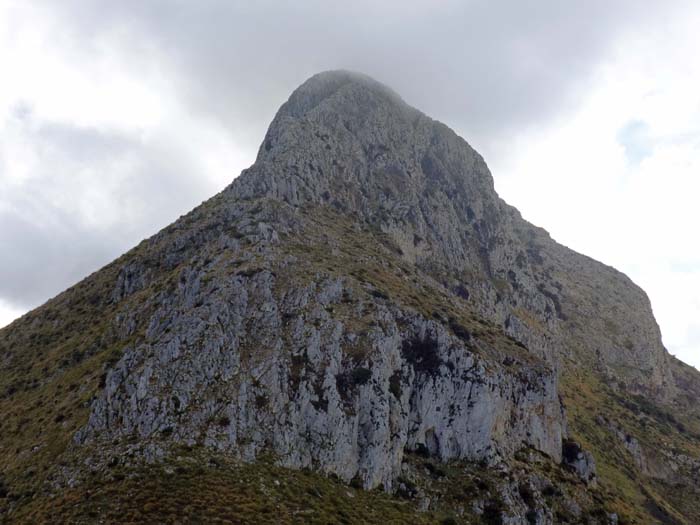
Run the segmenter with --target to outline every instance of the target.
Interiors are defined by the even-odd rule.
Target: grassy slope
[[[442,464],[418,455],[408,455],[407,463],[413,482],[403,479],[411,488],[419,490],[431,500],[431,511],[420,510],[420,501],[405,494],[389,495],[380,490],[366,491],[308,470],[296,471],[275,466],[271,458],[263,458],[252,464],[240,463],[201,449],[183,449],[159,464],[125,468],[116,463],[108,473],[94,474],[87,484],[65,490],[54,497],[40,496],[13,514],[13,521],[36,523],[187,523],[280,524],[303,523],[332,524],[501,524],[500,512],[505,508],[501,487],[509,478],[534,474],[547,479],[546,502],[558,523],[588,523],[587,519],[604,516],[601,494],[597,490],[585,491],[577,477],[536,453],[523,451],[523,457],[513,460],[511,473],[507,475],[478,464],[460,462]],[[573,519],[564,497],[577,502],[584,510],[580,520]],[[476,500],[482,503],[483,513],[476,514],[472,505]],[[527,485],[522,484],[520,490],[527,500]],[[533,454],[535,459],[522,459]]]
[[[637,438],[646,454],[651,455],[662,450],[681,452],[693,457],[700,457],[700,437],[682,423],[683,416],[666,407],[659,407],[639,396],[629,396],[625,393],[615,391],[589,370],[568,366],[562,381],[562,393],[568,412],[570,433],[594,454],[601,483],[612,505],[627,523],[656,523],[660,520],[665,523],[689,524],[700,523],[700,502],[689,493],[694,489],[686,484],[677,486],[665,484],[643,473],[620,439],[604,420],[613,422],[626,433]]]
[[[115,263],[97,273],[0,331],[0,452],[1,478],[9,497],[23,499],[31,497],[37,485],[52,469],[56,459],[64,450],[72,435],[87,419],[89,402],[99,389],[104,367],[120,358],[121,350],[109,328],[109,321],[114,309],[103,300],[116,278],[117,264]]]
[[[75,523],[93,523],[99,519],[109,523],[268,523],[272,524],[301,523],[436,523],[442,518],[435,514],[419,514],[414,504],[391,497],[379,491],[367,492],[311,472],[286,470],[262,460],[254,464],[227,463],[225,459],[195,457],[190,453],[156,465],[127,469],[116,467],[107,475],[94,476],[88,492],[84,486],[64,491],[56,499],[42,498],[21,509],[13,518],[20,522]]]

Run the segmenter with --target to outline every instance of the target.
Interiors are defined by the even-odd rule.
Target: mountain
[[[91,522],[370,523],[700,523],[700,373],[667,354],[645,293],[620,272],[561,246],[498,197],[483,157],[446,126],[410,107],[392,90],[361,74],[338,71],[318,74],[301,85],[275,115],[253,165],[221,192],[109,265],[0,331],[0,518],[8,522]]]

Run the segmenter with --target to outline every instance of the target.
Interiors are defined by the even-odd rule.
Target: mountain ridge
[[[696,488],[700,422],[691,393],[700,391],[698,375],[666,353],[646,295],[623,274],[561,246],[498,197],[484,159],[448,127],[411,108],[392,91],[366,76],[345,72],[323,72],[296,89],[274,118],[254,163],[225,190],[73,288],[0,331],[0,403],[8,418],[3,446],[12,512],[33,507],[21,490],[48,497],[60,487],[80,488],[93,476],[107,480],[116,466],[128,474],[145,464],[167,463],[178,447],[251,463],[272,454],[276,465],[319,471],[355,485],[409,494],[429,511],[455,511],[459,505],[424,479],[417,456],[431,465],[468,463],[465,472],[488,477],[503,468],[515,481],[497,483],[474,501],[476,516],[484,516],[499,500],[498,518],[553,523],[560,512],[573,522],[608,522],[613,514],[638,523],[653,522],[637,507],[647,505],[681,523],[698,515],[691,502],[678,502],[666,484]],[[547,500],[545,485],[560,483],[565,495],[560,502]],[[582,495],[563,487],[583,483]],[[518,484],[534,487],[524,497]],[[49,391],[58,407],[46,406]],[[39,464],[44,472],[25,478]]]

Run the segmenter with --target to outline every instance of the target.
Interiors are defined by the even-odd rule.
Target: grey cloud
[[[168,67],[176,88],[193,112],[207,112],[220,120],[251,148],[256,146],[276,108],[300,82],[318,70],[344,68],[362,71],[391,85],[411,103],[481,142],[495,140],[505,132],[543,121],[563,110],[589,88],[589,75],[621,33],[633,29],[641,30],[684,2],[676,2],[673,7],[651,0],[594,0],[575,4],[553,0],[534,2],[414,2],[327,2],[318,0],[303,2],[246,2],[212,1],[173,3],[163,0],[132,3],[61,2],[63,12],[78,34],[100,38],[106,27],[118,27],[133,50],[148,49],[160,67]]]
[[[209,196],[215,189],[191,176],[200,169],[188,154],[175,148],[141,141],[129,136],[55,123],[45,123],[25,115],[26,126],[19,128],[25,141],[33,145],[39,167],[33,170],[30,177],[19,185],[11,184],[0,175],[0,184],[4,188],[0,200],[0,298],[14,307],[26,309],[37,305],[108,262],[143,238],[155,232],[197,202]],[[86,217],[80,208],[93,206],[94,185],[108,194],[109,208],[103,213],[116,215],[113,219],[101,217]],[[7,169],[6,161],[0,167]]]
[[[459,1],[331,2],[316,0],[303,2],[193,1],[147,0],[136,2],[68,0],[43,2],[41,14],[52,17],[55,32],[45,37],[74,64],[98,62],[106,49],[122,58],[133,79],[163,78],[163,86],[186,113],[222,127],[251,159],[276,109],[299,83],[320,70],[342,68],[362,71],[390,85],[410,103],[457,129],[489,157],[507,152],[507,134],[561,115],[589,88],[591,72],[622,32],[644,27],[672,8],[652,0],[597,0],[575,3],[547,0],[537,2]],[[197,151],[183,151],[179,145],[187,142],[188,129],[169,129],[181,139],[176,147],[167,139],[80,128],[64,123],[41,122],[26,135],[40,159],[31,181],[0,196],[0,298],[24,307],[36,304],[122,252],[215,191],[204,181]],[[113,204],[125,210],[122,219],[97,227],[76,211],[87,190],[110,191]],[[22,109],[14,113],[17,119],[41,120]],[[6,162],[0,169],[13,170]]]
[[[3,226],[0,232],[0,244],[3,256],[0,260],[0,273],[3,277],[0,283],[0,297],[12,306],[25,309],[35,306],[61,290],[64,286],[75,283],[88,272],[97,268],[107,261],[112,252],[108,237],[86,228],[70,218],[58,213],[54,215],[55,222],[49,225],[38,224],[11,211],[0,211],[0,222]]]

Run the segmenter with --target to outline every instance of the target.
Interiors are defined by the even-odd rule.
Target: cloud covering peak
[[[559,240],[627,271],[649,290],[654,305],[661,304],[653,292],[660,277],[634,271],[642,262],[619,255],[596,219],[568,220],[580,199],[569,189],[595,179],[598,195],[612,194],[632,177],[643,177],[673,150],[692,165],[700,121],[696,111],[686,111],[688,122],[643,113],[649,99],[673,89],[672,99],[692,106],[698,89],[695,62],[697,38],[691,28],[699,10],[693,1],[668,4],[647,0],[591,1],[574,5],[551,0],[536,3],[431,1],[331,3],[327,2],[215,1],[173,3],[159,0],[130,3],[80,0],[23,2],[9,0],[0,4],[0,61],[4,68],[0,102],[0,310],[15,312],[34,307],[116,256],[222,188],[253,160],[268,123],[295,87],[318,71],[340,68],[363,72],[400,91],[408,103],[443,121],[475,145],[491,165],[498,189],[530,219],[549,229]],[[602,223],[616,217],[605,196],[594,204]],[[671,46],[686,57],[654,61],[650,54]],[[672,86],[646,74],[645,59],[665,78],[685,80]],[[595,141],[599,163],[581,162],[577,157],[593,154],[585,141]],[[677,328],[666,329],[674,315],[657,310],[665,336]],[[626,122],[646,121],[648,130],[625,129]],[[620,75],[627,75],[627,95],[617,89]],[[674,257],[690,261],[695,254],[675,251]],[[552,145],[563,135],[571,140],[568,147]],[[603,101],[614,94],[618,107],[610,109]],[[686,176],[677,176],[676,184],[688,184]],[[635,96],[641,85],[649,96]],[[620,235],[617,223],[607,229]],[[627,187],[622,198],[636,194]]]

